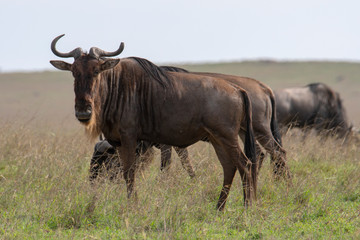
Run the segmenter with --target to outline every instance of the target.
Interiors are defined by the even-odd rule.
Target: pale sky
[[[66,34],[57,44],[59,51],[66,52],[78,47],[87,50],[94,45],[108,51],[115,51],[121,42],[125,42],[125,49],[119,57],[135,56],[145,58],[157,64],[253,60],[260,59],[289,60],[325,60],[360,61],[360,0],[303,0],[299,1],[285,0],[180,0],[176,1],[170,0],[81,0],[1,0],[0,5],[1,43],[0,48],[0,72],[16,71],[55,70],[48,62],[52,59],[57,59],[50,50],[50,44],[53,38],[61,34]],[[73,62],[72,58],[64,61]]]

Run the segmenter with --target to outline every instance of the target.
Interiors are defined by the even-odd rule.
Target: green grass
[[[284,141],[288,150],[289,165],[293,176],[293,185],[289,187],[284,181],[275,181],[272,177],[268,160],[261,171],[256,204],[248,209],[244,209],[240,179],[237,174],[224,212],[217,212],[215,208],[222,182],[222,169],[210,145],[206,143],[200,143],[189,148],[197,175],[195,179],[190,179],[176,157],[167,173],[160,173],[158,154],[149,167],[137,175],[137,197],[128,200],[123,180],[116,184],[103,179],[92,186],[88,180],[88,171],[92,145],[85,141],[81,130],[67,136],[60,129],[39,133],[30,126],[20,126],[21,132],[17,127],[3,126],[0,149],[0,238],[5,239],[119,239],[255,239],[348,239],[360,237],[360,203],[359,146],[352,144],[341,147],[335,140],[327,140],[325,145],[319,137],[311,136],[305,143],[300,136],[285,137]]]
[[[198,143],[189,148],[197,178],[191,179],[182,168],[178,157],[174,156],[171,168],[165,173],[159,172],[160,163],[158,150],[152,165],[137,174],[136,182],[137,197],[127,200],[124,180],[114,183],[104,179],[91,186],[88,180],[89,163],[94,145],[86,140],[83,127],[76,120],[73,113],[74,97],[71,74],[60,72],[43,72],[39,73],[16,73],[0,74],[0,239],[360,239],[360,150],[358,142],[344,146],[332,139],[325,140],[312,135],[304,141],[299,131],[292,131],[283,140],[287,152],[288,162],[292,175],[292,186],[288,186],[286,182],[273,180],[268,159],[260,173],[256,203],[250,208],[244,209],[240,178],[237,174],[224,212],[217,212],[215,208],[222,184],[222,169],[211,146],[206,143]],[[351,120],[357,127],[360,123],[360,112],[358,105],[360,94],[360,69],[358,63],[312,62],[263,62],[249,62],[183,65],[190,70],[220,72],[254,77],[275,88],[297,86],[319,81],[327,83],[341,94]]]

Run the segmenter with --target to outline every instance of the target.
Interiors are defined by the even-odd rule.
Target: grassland
[[[313,135],[304,140],[299,131],[293,131],[284,137],[284,145],[287,150],[288,163],[293,176],[293,184],[290,188],[284,181],[275,181],[272,177],[268,160],[261,170],[256,205],[244,210],[240,179],[237,173],[224,213],[215,212],[215,207],[222,182],[222,169],[211,146],[206,143],[199,143],[189,147],[192,161],[197,175],[195,179],[190,179],[179,163],[178,157],[174,156],[171,168],[165,174],[159,171],[159,155],[157,154],[149,167],[137,175],[137,197],[128,202],[123,180],[115,184],[104,179],[93,186],[88,182],[88,170],[93,144],[87,141],[82,127],[73,116],[73,101],[72,78],[69,73],[55,72],[0,74],[0,239],[360,239],[360,150],[358,142],[341,146],[339,141],[332,139],[325,140]],[[349,117],[356,126],[360,126],[360,114],[358,104],[360,100],[360,64],[352,63],[318,62],[261,62],[222,63],[195,65],[182,65],[190,70],[220,72],[254,77],[275,88],[299,86],[312,82],[324,82],[340,92],[348,112]]]

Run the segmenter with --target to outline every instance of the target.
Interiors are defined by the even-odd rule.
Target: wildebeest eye
[[[95,76],[97,76],[99,73],[98,69],[97,71],[96,69],[93,74]]]

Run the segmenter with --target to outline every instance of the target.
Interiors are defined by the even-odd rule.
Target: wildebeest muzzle
[[[90,106],[88,106],[84,108],[82,108],[75,106],[75,115],[76,117],[79,121],[84,123],[88,122],[91,118],[92,112],[92,107]]]

